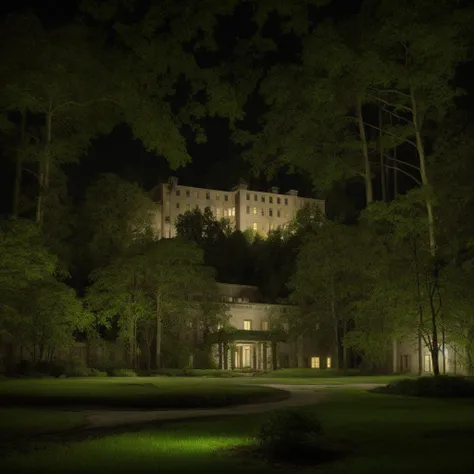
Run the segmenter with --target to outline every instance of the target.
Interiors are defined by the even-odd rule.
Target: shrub
[[[258,438],[259,446],[268,457],[278,460],[300,463],[315,463],[321,460],[322,455],[325,451],[322,446],[323,430],[319,421],[310,411],[303,409],[297,409],[293,408],[276,412],[261,426]]]
[[[86,366],[84,362],[79,360],[77,361],[72,361],[68,363],[66,367],[65,374],[68,377],[85,377],[89,376],[90,372],[90,369]]]
[[[91,368],[89,372],[89,376],[96,377],[107,377],[107,375],[108,375],[106,371],[100,371],[100,370],[95,368]]]
[[[413,379],[404,379],[393,382],[384,387],[380,387],[373,390],[374,392],[388,394],[410,396],[436,398],[469,398],[474,397],[474,380],[459,376],[452,376],[442,375],[440,376],[430,376]]]
[[[33,376],[35,373],[35,367],[33,362],[29,360],[22,360],[17,364],[16,369],[16,374],[24,376]]]
[[[129,369],[116,369],[114,368],[107,372],[108,375],[114,377],[134,377],[137,375],[136,374],[133,370]]]

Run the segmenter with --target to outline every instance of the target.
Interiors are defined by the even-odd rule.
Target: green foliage
[[[132,246],[143,240],[152,239],[153,235],[152,221],[156,206],[152,201],[137,184],[128,182],[113,174],[104,174],[97,179],[87,188],[85,201],[81,212],[82,222],[80,235],[87,240],[87,256],[90,264],[96,268],[110,262],[115,258],[124,254]]]
[[[441,375],[433,377],[422,377],[415,379],[405,379],[393,382],[386,386],[374,389],[373,391],[378,393],[419,397],[436,398],[474,398],[474,380],[465,377]]]
[[[112,377],[136,377],[137,374],[132,370],[128,369],[125,369],[115,368],[108,371],[107,370],[107,374]]]
[[[321,424],[313,412],[309,412],[303,408],[295,408],[291,409],[286,409],[274,412],[269,419],[262,424],[258,437],[259,446],[268,457],[281,461],[288,461],[296,463],[317,463],[323,451],[323,429]]]

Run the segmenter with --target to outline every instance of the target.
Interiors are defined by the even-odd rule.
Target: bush
[[[434,398],[469,398],[474,397],[474,380],[459,376],[453,376],[441,375],[439,376],[429,376],[412,379],[404,379],[393,382],[384,387],[380,387],[373,390],[374,392],[379,393],[398,395]]]
[[[66,367],[65,374],[68,377],[85,377],[89,376],[90,372],[90,370],[85,364],[83,361],[72,361],[68,363]]]
[[[96,377],[107,377],[107,375],[108,375],[106,371],[100,371],[100,370],[95,368],[91,368],[89,372],[89,376]]]
[[[323,449],[323,430],[319,421],[311,412],[306,409],[297,409],[293,408],[276,412],[262,425],[258,437],[259,447],[263,450],[265,454],[271,458],[282,461],[287,461],[299,463],[315,463],[320,462],[325,449]]]
[[[116,377],[135,377],[136,373],[132,370],[128,369],[114,369],[108,370],[107,373],[109,376]]]
[[[17,365],[15,371],[17,375],[28,376],[33,376],[35,373],[35,366],[33,362],[29,360],[21,360]]]

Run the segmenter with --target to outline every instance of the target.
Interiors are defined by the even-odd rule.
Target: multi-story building
[[[324,214],[325,208],[324,201],[310,198],[300,197],[297,190],[290,190],[285,194],[281,194],[276,186],[266,192],[249,190],[246,184],[242,183],[229,191],[193,187],[178,184],[178,179],[173,177],[168,183],[160,183],[156,189],[155,198],[158,205],[154,220],[155,230],[159,238],[170,238],[176,235],[175,223],[179,215],[196,208],[203,210],[208,206],[217,219],[225,218],[229,220],[236,230],[243,231],[247,229],[251,229],[263,235],[267,235],[269,231],[287,225],[296,215],[297,211],[309,203],[317,204]]]

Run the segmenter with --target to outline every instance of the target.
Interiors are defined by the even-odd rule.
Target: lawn
[[[74,412],[49,409],[21,408],[0,408],[0,440],[12,438],[20,436],[34,436],[40,434],[64,431],[84,425],[84,415],[79,412]]]
[[[474,434],[474,400],[455,401],[412,398],[377,394],[353,390],[331,390],[331,396],[319,405],[306,408],[319,414],[329,440],[347,448],[352,454],[335,462],[317,467],[318,474],[378,474],[382,472],[389,474],[411,474],[426,472],[430,474],[471,474],[473,465],[472,442]],[[276,468],[265,464],[262,459],[248,456],[241,452],[241,448],[252,445],[260,424],[268,414],[188,422],[170,423],[132,433],[111,435],[102,438],[52,446],[44,450],[21,455],[13,455],[3,459],[2,466],[5,472],[25,473],[36,472],[73,472],[77,473],[104,472],[168,473],[175,472],[231,472],[271,473]],[[283,474],[297,471],[294,467],[284,467],[276,470]],[[316,472],[315,469],[302,470],[298,467],[297,472]]]
[[[249,403],[257,403],[281,400],[289,396],[288,392],[265,387],[232,383],[222,380],[187,378],[146,377],[122,378],[105,378],[92,377],[88,378],[16,380],[0,380],[0,405],[6,406],[77,407],[135,408],[148,409],[193,408],[210,408]]]

